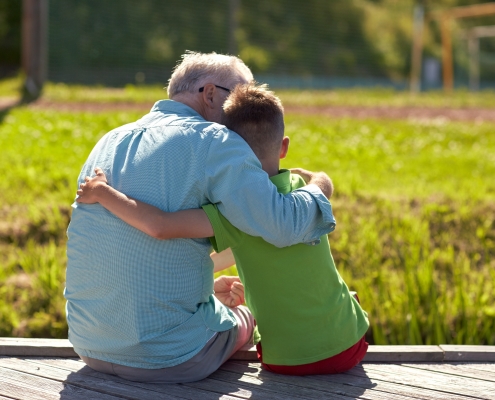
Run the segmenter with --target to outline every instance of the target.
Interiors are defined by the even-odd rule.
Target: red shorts
[[[258,359],[261,361],[263,368],[271,372],[287,375],[300,375],[336,374],[344,372],[351,369],[359,363],[364,357],[368,348],[368,344],[363,336],[354,346],[336,355],[329,358],[312,363],[292,366],[265,364],[262,360],[262,349],[261,342],[256,345],[257,347]]]
[[[257,352],[258,358],[265,369],[271,372],[287,375],[296,375],[300,376],[305,375],[332,374],[341,373],[351,369],[359,363],[364,357],[368,348],[368,344],[363,336],[356,344],[344,351],[336,355],[329,358],[312,363],[292,366],[265,364],[262,360],[262,347],[261,342],[257,344]],[[355,295],[356,299],[359,301],[357,295]]]

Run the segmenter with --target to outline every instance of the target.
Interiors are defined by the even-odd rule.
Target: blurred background
[[[442,82],[442,13],[455,7],[488,3],[475,0],[305,0],[281,0],[263,1],[219,0],[208,2],[193,0],[104,0],[44,0],[45,5],[41,34],[46,36],[46,78],[53,82],[111,85],[166,83],[171,70],[185,49],[198,51],[237,54],[250,66],[258,80],[269,83],[274,88],[319,88],[384,86],[405,89],[410,86],[414,40],[419,40],[422,48],[419,67],[420,90],[439,89]],[[453,16],[449,27],[454,87],[469,87],[470,72],[476,74],[477,82],[471,84],[472,89],[495,88],[495,22],[492,11]],[[16,74],[21,67],[22,0],[0,0],[0,76]],[[490,27],[491,31],[477,32],[472,28]],[[25,0],[25,4],[37,2]]]

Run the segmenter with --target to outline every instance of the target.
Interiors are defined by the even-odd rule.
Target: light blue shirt
[[[123,365],[140,368],[165,368],[183,363],[198,353],[215,333],[233,328],[236,322],[230,311],[213,297],[213,265],[208,254],[211,249],[209,239],[178,239],[161,241],[148,236],[122,221],[98,204],[74,204],[72,218],[68,230],[68,262],[65,291],[69,338],[78,354]],[[284,196],[279,194],[248,145],[240,136],[221,125],[205,121],[197,112],[182,103],[167,100],[157,102],[149,113],[135,123],[127,124],[108,133],[96,144],[81,171],[78,184],[98,166],[106,173],[110,185],[130,196],[166,211],[196,208],[208,203],[217,204],[220,211],[234,226],[251,235],[263,237],[267,241],[280,247],[302,242],[314,242],[322,235],[332,230],[334,221],[328,201],[316,186],[311,185]]]

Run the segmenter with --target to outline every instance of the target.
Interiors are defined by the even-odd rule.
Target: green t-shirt
[[[230,247],[233,252],[240,278],[245,286],[245,294],[246,302],[256,320],[263,347],[263,361],[268,364],[279,365],[299,365],[315,362],[335,355],[349,348],[359,341],[365,333],[369,325],[367,314],[349,292],[348,288],[335,267],[327,236],[322,236],[320,245],[313,246],[299,244],[279,249],[258,237],[251,236],[235,228],[218,210],[215,205],[210,204],[203,207],[213,227],[215,236],[210,239],[215,250],[219,252]],[[291,175],[289,170],[282,170],[279,174],[271,178],[280,193],[286,194],[306,184],[299,175]]]

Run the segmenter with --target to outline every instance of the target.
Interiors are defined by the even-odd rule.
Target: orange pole
[[[493,14],[495,14],[495,2],[486,3],[468,6],[456,7],[450,10],[454,18],[461,18],[483,16]]]
[[[460,18],[475,17],[495,14],[495,2],[490,2],[488,3],[451,8],[447,11],[442,11],[432,12],[427,15],[427,20],[436,19],[440,19],[442,44],[442,65],[444,90],[448,92],[453,90],[454,81],[452,49],[451,30],[451,24],[452,18]]]
[[[456,7],[452,8],[447,11],[434,11],[427,14],[427,20],[436,19],[440,19],[446,14],[444,13],[448,13],[454,18],[462,18],[483,16],[495,14],[495,2],[466,6]]]

